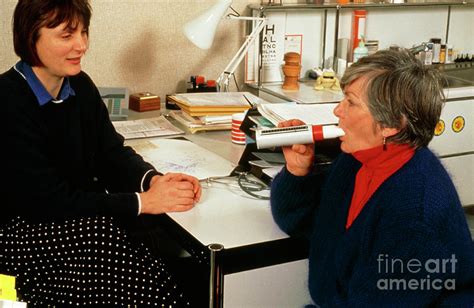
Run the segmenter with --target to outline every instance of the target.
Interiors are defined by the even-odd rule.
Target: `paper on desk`
[[[299,91],[289,91],[282,89],[281,83],[264,85],[264,88],[279,95],[279,96],[283,96],[290,100],[297,102],[299,104],[318,104],[330,102],[336,103],[340,101],[344,98],[343,92],[339,90],[329,90],[319,91],[314,89],[315,80],[303,82],[299,83]]]
[[[266,168],[262,169],[262,172],[268,176],[273,179],[279,172],[283,169],[284,165],[279,165],[281,166],[276,166],[268,168]]]
[[[199,118],[203,124],[227,124],[232,122],[232,115],[225,115],[215,116],[210,115],[206,116],[203,116],[199,117]]]
[[[214,176],[226,176],[230,174],[234,168],[232,163],[214,153],[195,144],[190,141],[181,139],[144,139],[137,143],[133,144],[133,148],[149,162],[160,172],[164,173],[169,172],[179,172],[194,176],[200,179],[205,179]]]
[[[169,136],[183,134],[185,133],[183,131],[176,127],[163,116],[151,118],[135,120],[125,121],[118,121],[112,122],[117,132],[121,134],[126,140],[128,139],[143,138],[148,137]]]
[[[270,163],[281,164],[285,164],[286,162],[283,153],[279,152],[252,152],[252,154],[262,160],[264,160]]]
[[[169,115],[177,121],[183,125],[192,133],[199,131],[223,130],[231,130],[231,121],[227,122],[222,122],[206,123],[201,120],[200,117],[192,116],[188,115],[187,113],[180,110],[174,110],[170,111]]]
[[[299,119],[307,124],[317,124],[321,125],[334,124],[338,123],[338,118],[334,115],[333,111],[337,104],[336,103],[324,104],[311,104],[307,105],[297,104],[294,101],[289,103],[269,104],[259,104],[258,107],[260,114],[272,122],[275,126],[280,122],[292,119]]]
[[[269,162],[265,160],[249,160],[248,163],[257,167],[262,168],[280,167],[283,165],[281,164],[280,164]]]

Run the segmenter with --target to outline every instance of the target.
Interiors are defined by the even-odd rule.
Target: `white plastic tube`
[[[308,144],[327,139],[337,138],[345,134],[342,129],[334,125],[328,125],[324,126],[320,125],[302,125],[298,126],[294,126],[281,128],[257,129],[256,132],[256,140],[257,148],[260,149],[282,146],[289,146],[295,144]]]

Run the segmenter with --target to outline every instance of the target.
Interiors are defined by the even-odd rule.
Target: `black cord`
[[[246,173],[239,173],[237,180],[238,182],[239,187],[246,193],[251,196],[258,199],[265,200],[270,200],[270,197],[259,195],[253,192],[262,191],[267,187],[265,185],[256,181],[248,180],[246,177]],[[255,185],[255,187],[254,188],[247,186],[243,184],[243,179],[247,183]]]
[[[233,78],[237,91],[240,92],[239,86],[236,79],[235,74],[233,74]]]
[[[230,8],[234,13],[235,14],[228,14],[228,16],[240,17],[241,16],[231,5]]]

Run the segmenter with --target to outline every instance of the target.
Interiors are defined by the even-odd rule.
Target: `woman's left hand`
[[[189,182],[193,185],[194,197],[195,204],[196,203],[200,200],[202,192],[202,188],[200,183],[198,179],[196,177],[181,173],[173,173],[169,172],[171,173],[167,173],[162,176],[155,176],[151,179],[150,183],[150,187],[156,181],[163,182],[174,181],[176,182],[185,181]]]

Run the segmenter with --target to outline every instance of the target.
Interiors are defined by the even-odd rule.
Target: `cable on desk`
[[[269,200],[269,197],[257,194],[257,192],[268,190],[269,188],[267,185],[261,182],[249,179],[247,176],[249,172],[237,172],[237,176],[225,176],[209,177],[200,181],[205,183],[209,186],[212,186],[212,183],[218,183],[220,184],[234,186],[230,183],[225,180],[236,180],[237,184],[235,187],[239,188],[244,192],[252,197],[262,200]]]
[[[267,189],[268,187],[264,184],[247,178],[247,172],[242,172],[238,173],[237,181],[239,186],[244,192],[253,197],[259,199],[264,200],[268,200],[271,198],[269,197],[260,195],[255,193],[255,192],[259,192]]]

